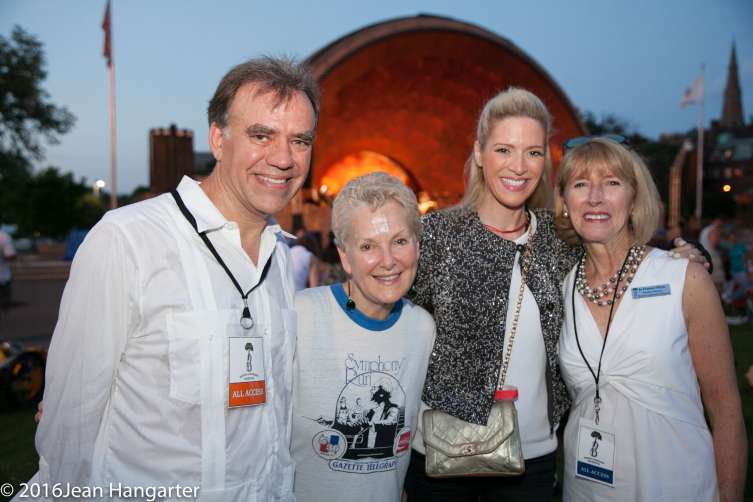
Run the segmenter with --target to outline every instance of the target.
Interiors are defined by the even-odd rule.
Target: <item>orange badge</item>
[[[230,337],[228,349],[228,408],[265,404],[266,400],[266,395],[263,339],[259,337]]]

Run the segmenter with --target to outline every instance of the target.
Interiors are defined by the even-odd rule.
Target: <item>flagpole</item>
[[[109,78],[110,121],[110,135],[111,157],[111,189],[110,206],[113,210],[118,207],[117,192],[117,168],[116,145],[116,119],[115,96],[114,59],[112,56],[112,14],[110,9],[109,33],[110,44],[110,56],[108,68]],[[107,8],[111,9],[111,3]]]
[[[697,149],[696,202],[695,215],[699,223],[702,221],[703,191],[703,184],[704,170],[703,166],[704,154],[704,106],[705,84],[703,83],[699,103],[699,122],[697,134],[697,140],[698,144]],[[702,63],[701,70],[702,83],[704,78],[704,66]]]

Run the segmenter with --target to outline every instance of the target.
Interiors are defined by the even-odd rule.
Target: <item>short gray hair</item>
[[[375,211],[391,200],[403,207],[409,228],[417,240],[420,236],[420,216],[416,196],[400,179],[384,172],[374,172],[350,180],[338,194],[333,204],[331,228],[335,236],[335,244],[341,249],[345,250],[351,231],[351,218],[354,210],[363,207],[367,207]]]
[[[239,89],[246,84],[254,83],[259,85],[261,92],[272,92],[277,96],[279,103],[287,102],[297,92],[302,92],[310,101],[314,111],[315,125],[318,120],[319,112],[319,87],[314,77],[306,66],[290,58],[276,58],[268,56],[264,56],[251,59],[231,69],[222,79],[209,103],[207,112],[209,125],[214,123],[223,130],[227,124],[229,110],[232,102]]]

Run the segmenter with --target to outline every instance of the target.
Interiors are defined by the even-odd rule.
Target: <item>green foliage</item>
[[[118,195],[118,203],[121,207],[125,205],[131,204],[143,200],[150,192],[149,187],[145,186],[138,186],[128,195]],[[109,194],[105,198],[109,201]]]
[[[75,118],[67,109],[56,106],[48,101],[49,95],[41,86],[41,82],[46,78],[45,61],[41,42],[18,26],[13,29],[10,39],[0,36],[0,149],[19,157],[38,160],[42,158],[42,148],[39,141],[40,137],[53,144],[58,141],[57,135],[66,133],[73,126]]]
[[[26,188],[28,187],[32,177],[28,163],[26,159],[16,154],[0,150],[0,222],[17,222],[21,220],[24,212],[26,196]]]
[[[38,173],[32,177],[25,191],[25,205],[22,216],[18,221],[20,235],[41,235],[61,239],[65,237],[72,228],[90,228],[104,213],[105,209],[100,199],[91,194],[91,188],[83,182],[76,182],[71,173],[62,174],[55,168],[50,167]]]
[[[19,234],[40,235],[63,238],[72,227],[89,228],[91,221],[100,217],[104,210],[99,202],[84,198],[90,188],[83,182],[76,182],[71,174],[61,174],[53,167],[34,174],[32,170],[32,162],[43,160],[43,142],[53,144],[58,142],[58,136],[68,132],[76,119],[67,109],[55,105],[49,101],[49,94],[40,86],[47,76],[43,46],[33,35],[16,26],[9,37],[0,35],[0,222],[19,224]]]
[[[618,134],[627,137],[637,133],[633,132],[626,121],[612,114],[604,114],[599,118],[592,112],[586,111],[581,113],[581,120],[590,132],[591,135]]]

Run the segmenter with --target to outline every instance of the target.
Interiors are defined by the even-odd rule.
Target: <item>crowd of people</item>
[[[709,249],[713,261],[715,265],[715,270],[712,276],[724,303],[728,322],[732,324],[741,324],[753,322],[753,254],[741,238],[745,235],[735,223],[726,223],[720,218],[716,218],[702,230],[700,238],[702,244]]]
[[[396,178],[377,172],[350,181],[333,200],[331,251],[320,253],[303,230],[291,250],[288,235],[269,216],[286,207],[308,173],[319,108],[317,85],[302,65],[265,57],[241,64],[224,76],[209,104],[210,146],[218,164],[202,184],[185,177],[175,192],[112,211],[89,233],[74,260],[49,352],[44,405],[36,440],[40,461],[33,483],[87,486],[198,486],[201,500],[523,501],[551,501],[557,470],[558,430],[564,427],[564,501],[743,500],[747,445],[729,338],[719,297],[700,254],[689,244],[667,252],[646,246],[658,222],[658,194],[646,166],[621,137],[585,137],[568,140],[554,191],[550,183],[552,119],[544,103],[527,89],[504,89],[483,106],[465,169],[466,193],[460,204],[420,218],[415,195]],[[474,477],[457,458],[512,456],[519,452],[524,469]],[[515,400],[504,437],[485,450],[469,438],[495,428],[497,399]],[[430,437],[448,440],[453,458],[439,456]],[[332,265],[328,280],[320,270],[324,262]],[[506,442],[515,437],[518,452]]]

